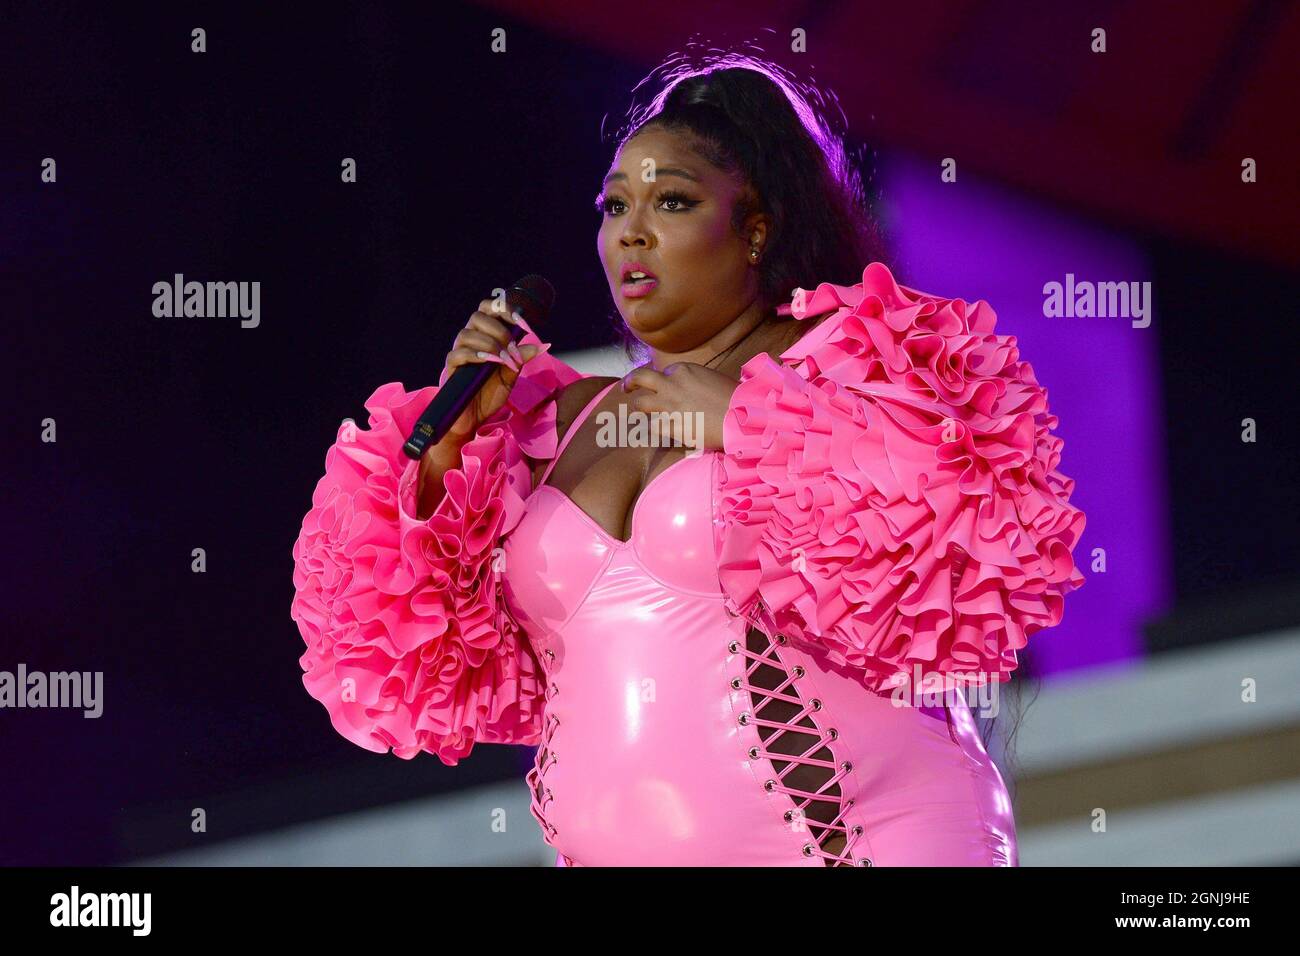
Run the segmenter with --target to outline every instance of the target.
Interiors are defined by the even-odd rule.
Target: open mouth
[[[647,279],[645,280],[628,280],[623,283],[622,290],[624,296],[630,298],[638,298],[650,294],[657,286],[657,281],[653,279]]]
[[[625,296],[632,297],[639,297],[647,294],[657,286],[657,278],[652,274],[629,263],[622,269],[622,291]]]

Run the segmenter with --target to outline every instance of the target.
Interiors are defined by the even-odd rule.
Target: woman
[[[436,389],[383,385],[368,399],[369,431],[340,433],[296,545],[294,617],[306,642],[304,683],[349,741],[408,759],[423,749],[454,765],[476,742],[539,745],[530,783],[533,813],[562,865],[1017,865],[1011,802],[959,689],[1007,680],[1030,633],[1060,621],[1063,595],[1083,583],[1070,557],[1085,517],[1068,503],[1073,483],[1055,471],[1061,448],[1043,391],[986,304],[940,298],[900,286],[876,256],[858,204],[861,189],[833,136],[786,74],[747,58],[676,76],[624,132],[600,195],[599,255],[621,316],[648,359],[622,379],[582,375],[553,357],[531,331],[514,346],[497,304],[485,299],[458,336],[440,379],[469,361],[501,365],[447,438],[410,463],[400,446]],[[702,454],[610,437],[621,413],[683,413],[702,423]]]

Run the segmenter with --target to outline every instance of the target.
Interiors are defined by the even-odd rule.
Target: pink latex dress
[[[408,759],[423,749],[453,764],[479,742],[536,744],[536,762],[528,777],[532,812],[561,865],[1017,865],[1014,818],[1004,782],[983,745],[961,687],[1007,677],[1028,634],[1060,620],[1062,595],[1083,582],[1069,555],[1083,527],[1083,514],[1067,503],[1073,483],[1054,470],[1061,450],[1042,392],[1009,338],[994,334],[992,310],[901,288],[881,264],[871,264],[857,287],[823,284],[785,309],[799,319],[835,311],[775,362],[762,353],[746,364],[726,419],[724,448],[676,461],[646,485],[634,505],[628,542],[614,538],[546,479],[583,422],[616,381],[600,391],[558,440],[554,395],[581,375],[546,354],[526,364],[506,409],[480,428],[444,481],[447,493],[427,522],[414,517],[414,464],[400,459],[400,444],[434,390],[384,386],[368,401],[371,428],[335,443],[296,547],[294,618],[306,639],[304,683],[346,738]],[[527,457],[550,460],[535,488]]]

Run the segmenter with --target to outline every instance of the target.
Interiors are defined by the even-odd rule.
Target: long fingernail
[[[508,352],[503,350],[502,355],[503,364],[510,368],[516,372],[520,371],[520,366],[512,356]]]
[[[483,351],[477,351],[476,354],[478,357],[487,361],[495,362],[501,364],[505,364],[499,356]]]
[[[510,355],[518,361],[522,362],[523,358],[515,342],[511,341],[506,345]]]
[[[535,334],[529,325],[520,313],[516,312],[513,316],[515,323],[525,330],[525,334]]]

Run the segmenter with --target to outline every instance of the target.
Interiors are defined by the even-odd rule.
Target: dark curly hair
[[[750,213],[761,210],[771,217],[772,225],[760,265],[760,295],[768,308],[790,300],[796,286],[811,289],[823,281],[849,285],[859,283],[864,266],[871,261],[886,261],[884,242],[868,210],[860,173],[848,157],[828,99],[815,85],[800,82],[780,66],[749,53],[709,51],[700,54],[689,49],[671,56],[636,87],[651,84],[659,90],[646,102],[635,97],[624,124],[614,135],[617,151],[639,132],[654,126],[686,134],[698,155],[752,187],[733,210],[732,225],[739,232]],[[616,313],[613,318],[629,360],[643,358],[644,347]]]

